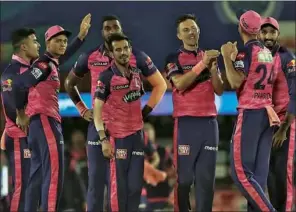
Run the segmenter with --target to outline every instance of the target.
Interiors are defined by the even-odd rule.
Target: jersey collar
[[[30,66],[30,63],[29,63],[19,56],[14,54],[12,56],[12,60],[14,60],[22,64],[22,65],[29,66]]]

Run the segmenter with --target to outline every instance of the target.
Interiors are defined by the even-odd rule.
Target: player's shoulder
[[[290,50],[285,47],[281,46],[280,45],[278,52],[281,56],[287,58],[292,58],[290,59],[294,58],[295,60],[295,54]]]
[[[48,56],[44,55],[41,56],[33,62],[31,67],[34,68],[38,68],[44,70],[45,70],[49,69],[51,60],[50,59]]]
[[[144,59],[148,57],[149,59],[149,56],[142,50],[135,48],[132,49],[132,54],[134,55],[136,59],[140,59],[144,58]]]
[[[99,78],[105,80],[110,80],[114,75],[114,73],[111,67],[108,68],[100,73],[100,74]]]
[[[179,48],[178,50],[176,50],[172,52],[171,52],[167,55],[165,59],[166,63],[177,62],[178,59],[180,54],[181,54],[181,52]]]

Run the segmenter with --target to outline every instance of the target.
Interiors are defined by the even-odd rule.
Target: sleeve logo
[[[168,63],[166,67],[168,74],[169,76],[172,72],[177,71],[178,71],[178,67],[177,67],[176,63]]]
[[[241,60],[234,62],[234,65],[235,69],[244,69],[244,62]]]
[[[148,55],[145,62],[148,68],[148,69],[152,69],[154,65],[150,57]]]
[[[290,74],[296,72],[296,64],[295,59],[291,60],[287,65],[287,70],[288,74]]]
[[[96,92],[103,93],[105,92],[105,86],[102,81],[99,80],[97,81]]]
[[[37,68],[33,68],[33,70],[31,72],[32,74],[35,78],[36,79],[40,78],[42,75],[42,71],[41,70]]]

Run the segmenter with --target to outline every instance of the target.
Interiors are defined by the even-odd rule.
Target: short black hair
[[[106,15],[108,16],[103,16],[102,19],[101,23],[103,26],[104,22],[109,21],[111,21],[116,20],[114,21],[118,20],[116,21],[120,22],[120,19],[115,15]]]
[[[113,33],[115,34],[111,34],[108,39],[108,42],[107,43],[110,51],[113,51],[113,48],[112,43],[115,41],[119,41],[126,40],[129,44],[131,47],[131,41],[127,36],[122,33]]]
[[[11,41],[13,48],[14,52],[18,51],[20,47],[21,42],[29,36],[33,34],[36,34],[35,30],[31,28],[21,28],[17,29],[11,33]]]
[[[197,23],[197,20],[195,15],[193,14],[185,14],[180,16],[179,16],[176,21],[176,27],[178,28],[180,24],[181,23],[189,19],[192,20]]]

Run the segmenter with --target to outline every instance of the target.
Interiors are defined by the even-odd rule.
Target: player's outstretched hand
[[[280,129],[274,134],[273,139],[273,146],[274,148],[278,148],[282,146],[285,140],[287,139],[286,134],[287,132],[283,130]]]
[[[86,121],[90,121],[89,122],[93,120],[93,110],[92,109],[88,109],[83,115],[83,117]]]
[[[206,50],[202,59],[203,62],[208,68],[210,65],[213,61],[215,59],[220,55],[220,52],[217,50],[207,50],[207,52]]]
[[[108,140],[106,140],[102,142],[102,150],[104,157],[111,159],[114,157],[114,150],[112,146]]]
[[[27,131],[29,123],[29,118],[28,116],[24,114],[25,115],[18,115],[16,119],[16,123],[19,128],[27,134]]]
[[[80,31],[78,35],[78,36],[80,40],[85,40],[83,39],[87,36],[90,26],[91,28],[91,15],[90,13],[86,15],[83,19],[80,25]]]

